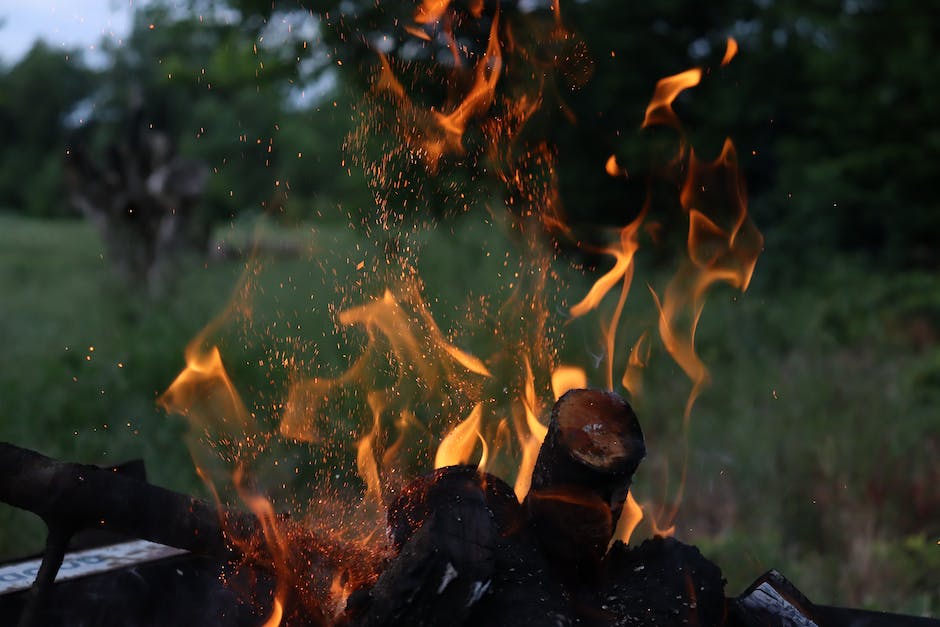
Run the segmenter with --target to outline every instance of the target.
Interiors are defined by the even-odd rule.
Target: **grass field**
[[[722,567],[734,595],[769,567],[780,569],[814,601],[930,615],[940,615],[940,322],[940,277],[918,274],[887,276],[836,258],[797,286],[778,287],[760,267],[746,296],[718,288],[707,305],[698,336],[701,355],[712,371],[712,382],[692,413],[687,481],[676,531],[681,540],[697,544]],[[85,223],[36,221],[0,215],[0,438],[60,458],[103,465],[143,457],[151,481],[180,491],[201,492],[184,439],[185,421],[157,410],[154,401],[183,367],[183,348],[194,335],[225,306],[245,266],[239,260],[216,260],[187,269],[172,292],[157,299],[119,285],[111,276],[98,239]],[[378,245],[338,224],[293,234],[310,253],[269,262],[252,279],[259,318],[281,323],[271,342],[297,342],[298,329],[303,329],[303,348],[323,363],[348,363],[349,349],[336,341],[335,309],[327,306],[335,283],[344,285],[343,307],[381,294],[381,272],[363,274],[360,261],[381,258]],[[435,318],[445,332],[460,324],[460,303],[487,303],[487,294],[505,294],[514,278],[499,275],[510,241],[492,240],[476,222],[413,236],[427,253],[421,269]],[[654,349],[643,398],[636,403],[650,453],[637,476],[636,493],[641,501],[655,502],[663,492],[674,495],[682,466],[681,415],[689,385],[679,368]],[[31,516],[0,508],[0,554],[7,557],[39,550],[43,534]],[[590,364],[594,348],[587,325],[559,326],[570,338],[559,350],[562,361]],[[265,400],[252,367],[272,351],[238,350],[232,340],[232,375]],[[468,337],[465,348],[485,355],[485,338]],[[588,281],[566,275],[571,293],[583,291]]]

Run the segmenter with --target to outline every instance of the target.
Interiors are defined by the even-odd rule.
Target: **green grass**
[[[714,379],[692,412],[687,484],[675,532],[681,539],[697,544],[722,567],[734,595],[769,567],[778,568],[814,601],[922,614],[940,614],[940,363],[940,278],[924,275],[891,276],[866,272],[850,260],[836,260],[800,285],[780,288],[759,267],[750,291],[742,296],[719,286],[706,306],[697,341]],[[243,270],[243,262],[217,260],[187,268],[172,292],[158,299],[120,285],[112,277],[92,229],[80,222],[41,222],[0,215],[0,338],[4,365],[0,372],[0,438],[60,458],[104,465],[142,456],[152,481],[182,491],[202,493],[184,439],[186,422],[155,409],[154,401],[183,367],[183,347],[225,306]],[[293,354],[300,374],[336,377],[362,349],[366,336],[358,330],[337,328],[336,311],[364,303],[401,273],[381,236],[368,238],[342,224],[263,235],[261,240],[298,242],[303,254],[266,258],[249,281],[253,315],[235,314],[216,336],[231,375],[260,423],[271,427],[286,383],[282,357]],[[517,242],[482,222],[464,219],[436,232],[416,230],[401,247],[423,251],[418,261],[431,314],[452,341],[482,357],[499,342],[481,329],[496,321],[523,339],[537,326],[524,307],[498,309],[519,285],[537,285],[539,276],[515,275]],[[635,403],[648,440],[649,455],[636,476],[636,497],[652,504],[675,492],[684,454],[681,413],[689,385],[682,373],[655,344],[646,380],[646,395]],[[277,449],[289,467],[349,461],[362,417],[341,413],[364,400],[354,394],[336,407],[330,430],[346,434],[347,444]],[[547,334],[562,339],[558,359],[587,365],[594,384],[604,379],[591,363],[598,352],[594,319],[548,326]],[[0,556],[39,550],[42,532],[27,515],[0,507]],[[550,312],[583,291],[587,281],[561,268],[567,287],[557,293],[549,281]],[[632,299],[645,305],[629,310],[631,324],[650,321],[649,299],[639,276]],[[487,362],[498,378],[516,365]],[[229,240],[245,239],[244,228],[222,231]],[[630,346],[635,328],[622,331],[623,346]],[[422,400],[433,414],[437,397]]]

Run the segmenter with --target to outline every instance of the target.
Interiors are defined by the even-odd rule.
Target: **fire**
[[[699,84],[702,76],[702,69],[694,68],[672,76],[661,79],[657,84],[652,99],[647,107],[641,129],[657,125],[672,126],[678,128],[681,124],[671,106],[680,93]]]
[[[607,242],[591,245],[578,241],[559,208],[553,150],[546,142],[524,143],[519,136],[545,105],[543,90],[548,64],[534,65],[537,86],[522,94],[500,83],[513,62],[537,63],[494,12],[485,49],[474,55],[459,48],[450,0],[423,0],[407,30],[414,36],[447,44],[454,59],[450,96],[442,103],[424,106],[409,93],[401,60],[378,56],[380,66],[366,103],[394,115],[390,127],[398,142],[367,166],[375,187],[421,185],[390,169],[392,152],[435,174],[444,155],[458,156],[493,174],[505,187],[505,209],[490,201],[486,224],[511,230],[524,254],[507,254],[499,278],[509,286],[501,297],[481,296],[476,315],[440,317],[436,295],[428,295],[417,270],[418,244],[391,236],[394,209],[382,203],[378,224],[389,239],[385,256],[377,255],[372,277],[336,288],[337,299],[329,302],[341,364],[282,359],[287,390],[266,406],[263,421],[248,409],[225,370],[220,349],[201,334],[186,350],[186,367],[158,401],[165,410],[187,416],[197,428],[236,450],[227,460],[237,468],[231,478],[240,497],[262,522],[263,540],[275,559],[279,584],[267,626],[279,625],[293,592],[287,541],[269,498],[248,490],[242,474],[268,440],[304,451],[322,451],[324,484],[336,480],[304,513],[315,517],[321,507],[355,512],[360,529],[347,520],[331,521],[330,533],[351,535],[371,547],[380,541],[386,506],[407,480],[432,468],[472,463],[509,481],[520,503],[529,491],[551,404],[568,390],[592,386],[626,389],[635,401],[642,396],[645,369],[664,351],[693,383],[683,411],[686,427],[696,400],[710,379],[708,369],[696,351],[695,336],[709,290],[717,282],[746,291],[764,240],[748,216],[746,194],[730,139],[714,161],[703,160],[686,142],[673,104],[681,93],[701,83],[703,72],[699,67],[659,80],[639,127],[668,126],[679,132],[682,142],[671,166],[683,176],[678,200],[689,226],[683,257],[663,290],[651,284],[639,294],[653,315],[637,330],[626,307],[641,256],[659,223],[651,217],[653,203],[633,208]],[[552,302],[553,255],[544,232],[568,238],[587,252],[604,254],[611,264],[573,304]],[[600,357],[590,366],[560,363],[561,333],[567,322],[591,316]],[[630,492],[614,536],[626,542],[642,522],[655,533],[672,534],[675,508],[663,523]],[[340,604],[352,588],[339,567],[323,585]],[[557,1],[553,3],[552,37],[568,40]],[[603,166],[609,176],[626,177],[626,170],[612,153]],[[477,123],[486,147],[473,154],[468,128]],[[467,2],[471,16],[483,16],[483,1]],[[730,37],[722,66],[734,57],[738,45]],[[477,354],[464,345],[486,347]]]
[[[190,418],[195,422],[203,426],[218,425],[230,431],[249,429],[251,425],[247,410],[226,371],[222,362],[221,354],[217,346],[211,346],[206,352],[200,352],[200,342],[190,343],[186,353],[186,367],[158,400],[158,404],[168,412],[173,412]]]
[[[279,627],[283,616],[283,603],[281,599],[276,596],[273,601],[271,614],[262,627]]]
[[[556,368],[552,373],[551,380],[553,395],[555,400],[559,399],[564,393],[572,389],[584,388],[588,387],[587,376],[584,370],[579,367],[562,365]]]
[[[729,64],[731,60],[735,57],[738,51],[738,45],[736,40],[732,37],[728,37],[727,40],[725,53],[721,62],[721,66],[725,66]]]
[[[470,120],[483,114],[491,107],[503,68],[503,60],[499,37],[499,11],[492,18],[486,50],[477,61],[473,71],[473,84],[458,102],[446,107],[425,109],[415,104],[395,74],[387,57],[380,54],[380,69],[372,87],[376,94],[389,94],[397,108],[395,125],[403,145],[412,149],[423,157],[429,171],[435,172],[442,157],[446,154],[460,154],[464,153],[463,136]],[[418,10],[414,21],[424,25],[441,20],[448,10],[449,0],[427,0]],[[464,71],[459,49],[448,28],[446,32],[454,60],[454,84]],[[428,38],[427,33],[410,27],[407,31],[423,39]]]
[[[435,22],[441,19],[450,4],[450,0],[425,0],[418,9],[414,19],[416,23],[425,24]]]
[[[710,378],[708,370],[694,350],[695,334],[703,309],[707,291],[712,284],[721,280],[742,291],[747,289],[763,244],[763,238],[748,217],[743,183],[738,171],[735,150],[730,140],[726,140],[721,153],[715,161],[708,163],[699,160],[693,150],[689,157],[688,173],[679,200],[690,218],[687,244],[688,260],[668,285],[662,298],[654,297],[660,314],[658,328],[664,345],[669,353],[694,384],[686,404],[685,415],[687,420],[697,397]]]
[[[443,439],[438,447],[435,457],[434,464],[435,469],[447,466],[469,463],[474,450],[478,441],[482,441],[480,434],[480,429],[482,417],[482,404],[478,403],[467,418],[454,427],[447,436]],[[482,467],[485,466],[486,446],[484,441],[484,452],[478,465]]]

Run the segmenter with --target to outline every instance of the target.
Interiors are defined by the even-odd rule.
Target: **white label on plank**
[[[144,563],[187,553],[187,551],[143,540],[137,540],[123,543],[67,553],[56,577],[56,582],[69,580],[117,569],[136,564]],[[34,559],[0,566],[0,595],[30,588],[40,567],[41,559]]]

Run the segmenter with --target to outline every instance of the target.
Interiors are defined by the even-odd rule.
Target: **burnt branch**
[[[61,462],[9,443],[0,443],[0,501],[37,514],[50,526],[69,528],[74,531],[85,529],[103,529],[211,556],[224,558],[233,556],[233,541],[248,542],[260,532],[259,522],[251,513],[235,510],[219,510],[216,506],[196,498],[171,491],[120,473],[115,469],[106,469],[91,465]]]

